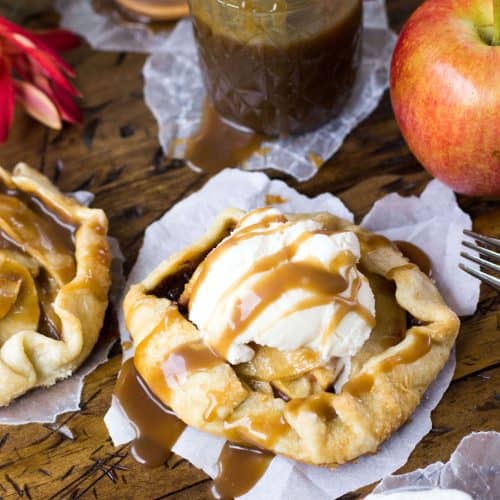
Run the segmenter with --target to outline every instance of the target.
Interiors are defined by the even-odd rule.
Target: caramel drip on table
[[[136,438],[132,444],[131,452],[136,461],[149,467],[156,467],[165,463],[171,453],[171,449],[186,426],[173,412],[156,399],[137,372],[132,358],[124,363],[120,372],[113,396],[124,412],[136,430]]]
[[[132,358],[124,363],[120,372],[113,397],[127,416],[136,431],[136,439],[132,442],[131,453],[136,461],[148,467],[157,467],[163,465],[170,455],[171,449],[187,426],[171,410],[163,405],[152,393],[135,368]],[[250,490],[264,473],[273,457],[272,453],[244,446],[226,442],[218,460],[218,471],[212,491],[214,498],[229,499],[242,495]],[[187,348],[177,349],[177,355],[184,354],[184,360],[181,364],[185,365],[188,370],[196,370],[207,365],[207,355],[192,344],[186,344]],[[253,433],[265,428],[257,423]],[[280,426],[274,431],[279,434]],[[235,425],[246,426],[240,422]],[[210,357],[208,364],[213,363]],[[268,426],[273,425],[272,420]]]
[[[394,243],[405,257],[412,263],[419,267],[422,272],[427,275],[430,276],[432,272],[432,266],[431,261],[428,255],[421,249],[417,246],[407,241],[394,241]]]
[[[206,172],[212,173],[217,172],[227,167],[235,167],[242,164],[251,156],[258,151],[265,138],[248,129],[234,125],[220,116],[209,101],[206,98],[203,105],[201,121],[198,131],[188,139],[185,152],[185,159],[192,164]]]
[[[171,387],[183,384],[188,375],[196,372],[205,371],[225,363],[225,361],[209,349],[210,348],[201,342],[191,342],[180,346],[173,350],[163,362],[161,366],[167,385]]]
[[[369,372],[360,374],[346,382],[341,392],[346,392],[356,397],[358,397],[365,393],[370,391],[373,385],[375,378],[378,373],[386,373],[390,371],[394,368],[399,365],[412,363],[420,359],[430,351],[432,346],[432,338],[425,334],[413,332],[408,334],[413,339],[410,345],[403,348],[398,352],[382,360]]]
[[[227,500],[241,496],[249,491],[258,481],[266,471],[274,455],[259,449],[245,447],[228,442],[226,442],[222,450],[218,459],[218,471],[213,484],[211,491],[214,498]]]

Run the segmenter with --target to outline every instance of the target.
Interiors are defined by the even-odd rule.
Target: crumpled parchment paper
[[[229,169],[223,171],[213,178],[199,191],[179,202],[146,230],[142,249],[127,281],[127,285],[141,281],[166,257],[190,244],[201,236],[219,212],[228,206],[249,210],[266,204],[266,195],[276,195],[284,201],[274,206],[285,212],[304,212],[327,211],[353,221],[353,215],[338,198],[328,193],[310,199],[277,180],[271,180],[263,174]],[[305,465],[278,456],[274,458],[265,474],[253,489],[242,498],[253,500],[269,499],[286,500],[313,498],[317,500],[329,500],[381,479],[401,467],[418,443],[431,429],[431,412],[441,399],[451,380],[455,365],[455,358],[453,353],[444,369],[425,394],[420,405],[408,423],[383,444],[377,454],[363,457],[356,461],[333,470]],[[431,181],[420,198],[400,198],[395,200],[393,194],[381,200],[367,217],[371,227],[383,227],[396,203],[408,217],[399,219],[399,238],[414,241],[415,225],[424,224],[432,219],[430,205],[435,202],[428,194],[439,195],[448,200],[448,205],[440,207],[442,217],[433,222],[440,235],[449,235],[444,239],[449,244],[444,251],[434,252],[434,245],[441,247],[441,240],[416,241],[431,256],[435,270],[450,260],[459,261],[459,248],[454,237],[464,228],[470,228],[472,220],[457,207],[452,191],[437,181]],[[188,427],[172,449],[213,477],[216,473],[217,458],[225,441]],[[135,431],[117,405],[113,404],[104,418],[115,446],[135,439]],[[465,295],[461,307],[473,310],[477,302],[477,294]],[[122,342],[131,340],[124,326],[123,314],[120,310],[120,331]],[[408,208],[411,203],[418,203],[418,210],[415,214]],[[479,290],[479,282],[472,280],[467,286]],[[133,354],[133,346],[125,354],[125,359]],[[451,300],[445,289],[445,299]]]
[[[500,493],[500,433],[491,431],[472,433],[462,439],[447,463],[437,462],[426,467],[406,474],[387,477],[374,489],[373,493],[388,493],[387,499],[391,499],[389,493],[399,491],[415,491],[436,488],[461,490],[470,495],[476,500],[498,500]]]
[[[153,30],[146,24],[132,20],[128,20],[118,12],[113,0],[96,0],[103,8],[96,8],[95,2],[91,0],[55,0],[55,6],[61,16],[60,22],[61,26],[74,32],[85,38],[94,49],[106,51],[152,53],[162,48],[174,23],[164,23],[163,30]]]
[[[57,6],[62,16],[61,25],[78,33],[87,39],[93,47],[101,50],[142,51],[152,53],[143,68],[145,100],[159,124],[159,140],[165,154],[177,158],[183,158],[187,139],[198,129],[205,92],[197,59],[196,50],[190,20],[181,20],[170,35],[157,33],[139,23],[125,24],[112,15],[99,14],[93,10],[92,3],[87,0],[58,0]],[[250,170],[273,168],[289,174],[301,181],[312,178],[319,168],[318,157],[324,163],[339,149],[347,135],[375,109],[389,84],[389,68],[396,37],[389,27],[386,13],[385,0],[364,0],[364,22],[362,64],[350,99],[341,115],[316,131],[299,136],[265,142],[257,153],[253,154],[241,167]]]
[[[4,408],[0,408],[0,424],[9,425],[17,425],[29,423],[54,423],[59,415],[79,409],[85,377],[92,372],[100,365],[108,360],[108,353],[116,339],[114,335],[105,335],[106,325],[104,325],[102,333],[89,357],[77,371],[68,378],[58,382],[49,388],[37,388],[22,396]],[[125,282],[122,267],[124,259],[118,241],[114,238],[108,238],[113,256],[111,265],[112,283],[110,294],[110,301],[117,312],[121,306],[119,302]],[[70,194],[80,203],[87,206],[93,201],[94,196],[91,192],[80,191]]]

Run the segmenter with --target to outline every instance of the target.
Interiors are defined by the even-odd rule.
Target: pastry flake
[[[69,376],[88,357],[98,338],[108,301],[111,255],[107,240],[107,218],[102,210],[87,208],[59,192],[45,176],[23,164],[18,164],[11,174],[0,168],[0,381],[0,406],[4,406],[33,388],[52,385],[58,380]]]
[[[191,246],[165,260],[142,282],[132,286],[123,302],[126,323],[136,345],[134,362],[138,371],[155,395],[189,425],[236,442],[259,447],[303,462],[334,467],[368,453],[372,453],[412,415],[425,391],[446,363],[458,332],[459,319],[446,305],[432,281],[413,264],[408,261],[391,241],[327,213],[285,215],[283,224],[299,221],[314,221],[321,228],[313,230],[326,234],[349,232],[356,234],[360,246],[359,279],[366,279],[375,298],[376,324],[363,312],[372,332],[354,356],[325,359],[312,346],[283,350],[273,346],[248,343],[254,355],[243,363],[232,365],[227,361],[227,350],[210,347],[204,342],[207,338],[189,318],[193,294],[199,283],[200,276],[207,273],[204,264],[212,251],[254,214],[231,209],[223,212],[203,237]],[[414,326],[407,325],[407,313],[415,319]]]

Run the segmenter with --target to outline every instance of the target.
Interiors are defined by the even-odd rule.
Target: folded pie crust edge
[[[187,265],[195,265],[230,232],[245,212],[227,208],[217,219],[204,236],[191,246],[166,259],[142,282],[131,286],[123,305],[127,325],[136,345],[135,364],[140,374],[157,397],[176,412],[180,418],[193,427],[227,438],[227,421],[255,424],[256,433],[247,435],[248,441],[275,452],[306,463],[333,467],[373,452],[412,415],[426,390],[444,366],[453,347],[460,325],[458,318],[447,306],[432,281],[404,257],[394,245],[381,246],[374,249],[368,247],[366,241],[372,233],[328,213],[287,215],[288,219],[313,218],[321,222],[325,229],[354,231],[359,236],[362,252],[361,263],[368,271],[394,281],[396,288],[396,301],[421,324],[409,328],[401,342],[361,364],[349,378],[362,387],[363,377],[373,377],[369,390],[351,393],[344,388],[339,394],[323,393],[323,407],[326,400],[333,412],[311,412],[316,394],[292,405],[274,396],[253,391],[239,379],[234,369],[227,362],[203,371],[190,373],[173,389],[166,385],[161,365],[169,354],[181,345],[201,340],[197,328],[182,315],[176,303],[151,294],[156,287]],[[416,360],[391,366],[390,362],[412,350],[421,338],[429,338],[430,348]],[[283,428],[276,440],[259,442],[254,439],[260,430],[271,433],[273,425]],[[207,410],[213,407],[213,393],[218,397],[216,415],[207,420]]]
[[[64,195],[43,175],[22,163],[16,166],[11,174],[0,167],[0,178],[7,186],[32,195],[74,222],[77,228],[74,240],[75,250],[76,273],[72,280],[60,288],[55,298],[54,309],[61,321],[60,341],[31,330],[20,330],[5,341],[0,347],[0,407],[7,405],[13,400],[33,388],[52,385],[58,380],[68,377],[89,355],[99,336],[108,302],[108,293],[111,281],[110,272],[111,254],[107,239],[108,222],[105,213],[99,209],[88,208],[80,205],[74,200]]]

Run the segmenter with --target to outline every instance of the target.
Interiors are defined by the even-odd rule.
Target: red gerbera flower
[[[0,16],[0,143],[6,140],[13,119],[15,99],[22,104],[27,113],[51,128],[60,129],[62,125],[62,120],[72,123],[82,123],[82,114],[74,99],[81,95],[66,77],[75,77],[73,69],[59,56],[59,52],[76,47],[80,42],[79,38],[71,32],[61,29],[35,33],[22,28]]]

